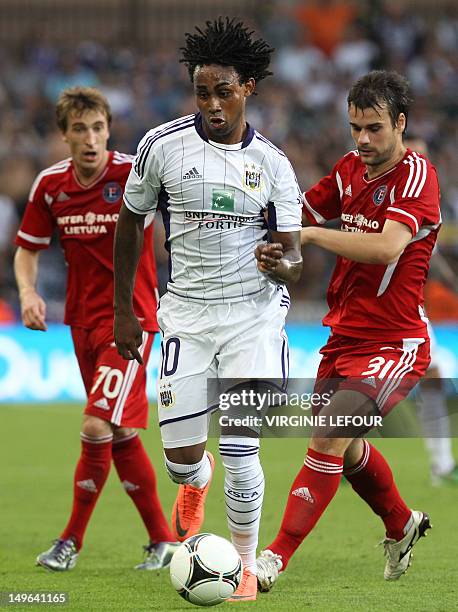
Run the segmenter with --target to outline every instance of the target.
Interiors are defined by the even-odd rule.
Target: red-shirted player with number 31
[[[407,80],[396,72],[374,71],[357,80],[348,94],[348,112],[352,136],[357,148],[338,161],[330,174],[304,194],[304,215],[315,226],[332,219],[341,219],[341,230],[312,227],[302,228],[301,244],[315,244],[337,255],[337,262],[328,290],[329,311],[323,322],[333,330],[327,343],[321,350],[322,358],[317,375],[316,391],[320,392],[337,383],[337,389],[328,406],[323,406],[320,415],[385,416],[413,387],[425,373],[430,362],[428,333],[423,308],[423,290],[432,251],[440,224],[439,189],[436,171],[427,158],[404,147],[403,139],[411,99]],[[292,555],[317,522],[335,494],[343,473],[354,489],[383,520],[386,532],[384,543],[387,560],[384,573],[385,580],[396,580],[406,571],[410,563],[412,548],[430,526],[428,516],[407,506],[397,490],[390,467],[380,453],[354,429],[322,431],[313,430],[304,464],[291,488],[279,534],[257,559],[259,590],[270,590],[280,571],[284,571]],[[273,271],[280,250],[277,245],[264,245],[257,249],[258,266],[263,271]]]
[[[97,89],[77,87],[63,91],[56,106],[57,124],[70,148],[71,156],[41,172],[33,184],[25,214],[16,238],[15,272],[20,296],[23,324],[30,329],[46,331],[46,304],[36,291],[39,251],[49,246],[53,230],[57,230],[68,268],[65,323],[70,325],[75,351],[88,398],[81,433],[82,452],[74,476],[73,508],[68,524],[50,549],[38,556],[36,563],[50,570],[65,571],[73,568],[83,543],[84,533],[113,461],[123,486],[140,513],[150,538],[145,561],[137,569],[156,569],[167,566],[176,547],[157,494],[155,473],[135,428],[146,428],[148,416],[145,369],[157,327],[156,312],[157,288],[151,219],[146,218],[142,256],[140,260],[134,298],[135,310],[143,325],[143,342],[139,348],[142,363],[124,360],[118,355],[113,336],[113,245],[115,228],[125,184],[133,161],[131,156],[107,150],[111,112],[106,98]]]

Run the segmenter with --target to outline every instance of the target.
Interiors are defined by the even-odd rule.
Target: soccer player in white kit
[[[207,379],[274,379],[285,383],[288,373],[288,348],[284,326],[290,300],[284,283],[299,279],[302,265],[299,233],[301,226],[301,195],[293,169],[285,155],[245,121],[245,100],[255,92],[256,83],[267,76],[272,49],[240,23],[221,18],[187,35],[181,61],[186,64],[193,85],[198,112],[149,130],[139,144],[136,158],[127,183],[115,241],[115,337],[119,352],[124,358],[142,360],[138,352],[142,329],[133,312],[131,302],[136,268],[142,240],[144,215],[160,210],[165,224],[170,261],[170,280],[157,312],[162,341],[158,393],[159,417],[167,470],[173,481],[181,485],[171,518],[177,538],[183,540],[199,531],[203,520],[203,504],[213,470],[213,458],[205,451],[211,407],[207,399]],[[220,452],[225,471],[225,495],[229,530],[244,563],[244,576],[233,599],[246,601],[256,599],[256,550],[264,487],[257,433],[247,428],[221,431]],[[253,250],[268,238],[285,253],[273,273],[265,274],[258,270]]]

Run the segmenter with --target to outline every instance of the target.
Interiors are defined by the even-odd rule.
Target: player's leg
[[[167,471],[172,481],[180,485],[172,513],[172,533],[177,540],[182,541],[200,531],[204,516],[204,504],[209,488],[214,467],[214,460],[211,454],[205,451],[210,409],[207,396],[207,379],[216,376],[214,357],[216,350],[211,331],[214,324],[206,306],[181,301],[166,293],[161,299],[158,314],[158,321],[161,331],[161,357],[157,387],[158,393],[158,413]]]
[[[137,433],[136,428],[146,428],[148,421],[148,400],[146,394],[146,368],[155,334],[143,332],[143,341],[139,349],[145,362],[142,366],[134,361],[126,361],[116,351],[111,328],[96,330],[93,335],[93,341],[97,347],[97,359],[94,380],[88,400],[87,412],[108,420],[114,431],[112,450],[112,457],[116,470],[125,490],[135,505],[144,523],[149,535],[148,552],[145,562],[139,565],[139,569],[156,569],[167,566],[173,552],[169,545],[174,539],[163,513],[157,490],[155,472],[150,460]]]
[[[405,572],[409,564],[412,547],[429,527],[429,517],[422,512],[410,509],[399,494],[390,467],[380,452],[367,441],[357,440],[346,451],[344,474],[354,489],[383,520],[386,532],[385,549],[388,558],[384,574],[386,580],[396,580]],[[420,342],[416,339],[384,346],[367,347],[353,354],[351,377],[342,384],[359,389],[369,397],[373,405],[373,410],[384,416],[400,401],[407,396],[427,367],[429,360],[429,347],[427,342]],[[355,369],[360,371],[360,376],[355,376]]]
[[[163,512],[157,489],[157,481],[154,468],[136,429],[117,427],[114,432],[112,455],[116,470],[124,489],[135,505],[142,519],[149,536],[149,543],[144,547],[146,555],[144,562],[138,565],[137,569],[155,570],[167,567],[176,548],[175,541]]]
[[[286,568],[292,556],[304,539],[314,527],[333,498],[339,486],[343,468],[343,458],[346,450],[352,442],[352,438],[334,437],[331,429],[325,433],[330,437],[322,437],[325,431],[314,429],[304,462],[291,487],[279,532],[274,540],[266,549],[258,560],[258,578],[261,590],[269,590],[279,571]],[[330,405],[319,413],[329,420],[330,415],[348,414],[349,391],[339,391],[333,395]],[[368,399],[360,394],[351,399],[354,413],[359,415],[368,413]],[[269,575],[273,565],[268,560],[275,562],[278,571],[273,573],[273,578]],[[263,561],[269,566],[263,569]]]
[[[431,481],[433,485],[450,484],[458,484],[458,469],[452,453],[452,449],[449,416],[442,382],[439,369],[435,366],[429,368],[425,376],[419,383],[419,390],[416,396],[417,413],[425,438],[425,443],[430,456],[431,474]],[[434,359],[433,348],[432,353]]]
[[[380,452],[366,440],[359,439],[354,441],[346,451],[344,466],[344,474],[356,492],[384,522],[386,533],[384,543],[387,560],[384,574],[385,580],[396,580],[406,571],[410,563],[411,549],[430,526],[429,517],[423,512],[410,509],[399,494],[390,466]]]
[[[111,463],[112,428],[108,422],[95,416],[84,415],[81,433],[81,452],[74,475],[73,484],[73,499],[71,516],[64,531],[51,548],[37,557],[37,564],[52,570],[63,571],[71,569],[75,566],[79,551],[82,546],[85,531],[92,512],[108,475]],[[78,328],[72,328],[72,336],[76,354],[86,391],[89,396],[92,387],[96,361],[96,352],[92,343],[91,331]]]
[[[266,394],[273,389],[283,388],[286,384],[288,375],[288,341],[284,330],[285,318],[289,301],[286,289],[278,290],[274,288],[271,294],[260,299],[232,305],[230,315],[227,319],[226,332],[222,327],[221,334],[226,334],[222,342],[223,349],[218,354],[218,374],[221,384],[233,389],[233,394],[251,390],[244,384],[239,385],[240,379],[256,380],[263,379],[257,386],[257,391]],[[256,570],[256,555],[264,494],[264,475],[259,456],[259,430],[255,427],[236,427],[229,425],[221,428],[219,450],[225,471],[225,481],[224,485],[227,519],[232,541],[241,556],[244,567],[243,579],[232,600],[255,600],[257,591]],[[250,407],[235,410],[230,409],[226,414],[229,418],[250,416]]]
[[[417,414],[423,430],[426,446],[430,455],[431,475],[431,480],[434,485],[447,484],[458,484],[458,468],[452,453],[451,438],[449,416],[439,363],[436,338],[432,326],[428,321],[428,332],[430,340],[431,363],[424,377],[419,384],[419,392],[416,397]]]
[[[111,463],[112,441],[113,436],[111,427],[109,423],[91,415],[84,415],[81,436],[81,454],[77,464],[74,476],[73,498],[71,515],[65,529],[49,550],[38,556],[37,563],[45,568],[60,571],[71,569],[75,566],[78,554],[82,547],[86,528],[109,473]]]

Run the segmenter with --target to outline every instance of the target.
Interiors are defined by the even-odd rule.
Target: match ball
[[[181,597],[193,604],[201,606],[211,606],[216,605],[230,598],[236,590],[242,577],[242,561],[234,546],[224,538],[208,533],[193,535],[183,542],[173,555],[170,566],[170,572],[172,584]]]

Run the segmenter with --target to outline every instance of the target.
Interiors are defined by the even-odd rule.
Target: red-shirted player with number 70
[[[83,419],[81,435],[82,451],[75,471],[72,513],[67,526],[51,548],[38,556],[36,563],[50,570],[64,571],[72,569],[76,563],[88,522],[106,480],[113,460],[123,487],[139,511],[149,535],[145,561],[137,569],[156,569],[167,566],[176,547],[157,494],[155,473],[135,428],[146,428],[148,416],[145,369],[157,327],[156,312],[157,285],[153,247],[152,217],[145,219],[145,235],[134,294],[134,307],[143,324],[142,344],[139,348],[142,363],[125,361],[118,355],[113,339],[113,248],[114,234],[125,185],[134,157],[107,149],[111,119],[111,110],[105,98],[97,89],[78,87],[63,91],[56,106],[57,122],[64,140],[70,147],[71,157],[48,168],[39,174],[32,187],[28,204],[16,239],[15,272],[20,296],[23,324],[30,329],[46,331],[46,304],[37,291],[36,284],[40,251],[49,246],[53,230],[57,230],[68,268],[65,323],[70,325],[75,351],[88,398]]]
[[[332,330],[328,343],[321,349],[322,358],[317,375],[316,391],[320,392],[338,383],[329,406],[321,408],[320,415],[384,416],[412,389],[428,368],[430,357],[427,321],[423,309],[423,290],[431,254],[441,221],[439,205],[440,194],[436,171],[427,158],[405,147],[402,141],[411,100],[408,81],[396,72],[374,71],[357,80],[348,94],[348,112],[351,131],[356,147],[336,163],[331,173],[304,194],[303,216],[314,226],[301,229],[301,244],[315,244],[337,255],[337,262],[329,287],[327,297],[330,310],[322,322]],[[312,529],[336,493],[343,472],[354,489],[383,520],[386,532],[384,546],[387,559],[384,574],[385,580],[396,580],[406,571],[410,563],[412,548],[430,526],[428,514],[408,508],[397,490],[390,467],[377,449],[361,437],[367,429],[322,432],[316,428],[313,432],[304,463],[291,488],[279,534],[257,559],[258,582],[260,590],[269,590],[297,548]],[[263,245],[256,249],[259,270],[272,273],[281,254],[280,245]],[[333,219],[341,219],[341,230],[315,227]]]

